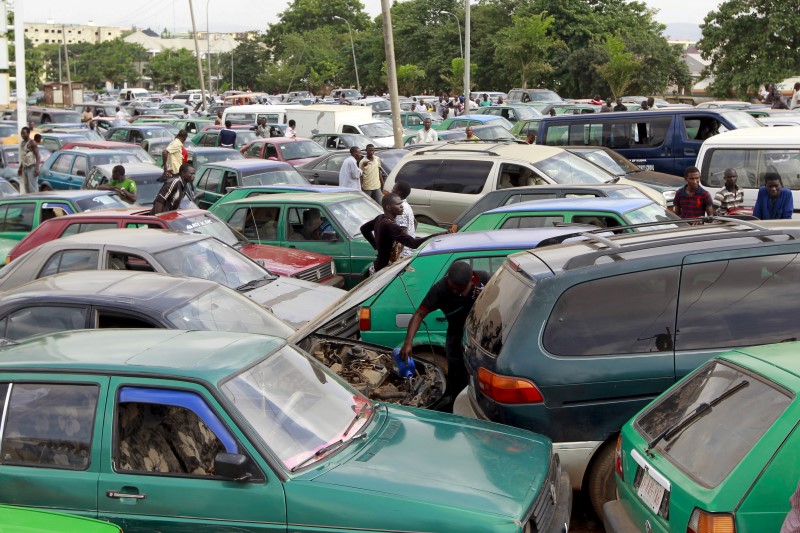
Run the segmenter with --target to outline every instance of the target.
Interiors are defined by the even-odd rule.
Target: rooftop
[[[544,211],[605,211],[619,213],[623,213],[643,207],[654,202],[647,198],[615,198],[602,197],[598,198],[565,198],[537,200],[512,204],[496,208],[486,212],[487,214],[517,212]]]
[[[366,200],[365,196],[359,192],[342,192],[340,193],[323,193],[315,194],[311,196],[306,193],[283,193],[257,196],[230,202],[226,202],[226,204],[248,204],[256,202],[261,203],[308,203],[331,204],[337,203],[349,200],[360,199]]]
[[[55,246],[66,245],[73,246],[80,245],[103,246],[113,242],[123,248],[131,248],[142,249],[156,253],[162,250],[175,248],[181,245],[213,237],[203,234],[174,232],[170,230],[156,229],[129,228],[121,229],[113,229],[90,231],[72,235],[43,244],[42,246]]]
[[[440,253],[447,253],[484,250],[523,249],[534,248],[542,241],[563,235],[572,234],[582,230],[581,227],[572,226],[568,227],[523,229],[482,231],[448,234],[429,239],[420,250],[418,255],[422,256]],[[588,226],[583,229],[588,230],[597,229],[594,227]]]

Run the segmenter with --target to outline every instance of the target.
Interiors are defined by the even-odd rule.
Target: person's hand
[[[403,361],[406,362],[408,361],[408,358],[412,356],[412,347],[410,343],[407,342],[403,344],[403,345],[400,352],[400,355]]]

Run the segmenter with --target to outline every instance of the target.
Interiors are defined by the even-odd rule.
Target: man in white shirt
[[[405,227],[409,236],[416,238],[416,224],[412,208],[406,200],[411,191],[410,185],[404,181],[397,181],[393,188],[392,193],[398,195],[402,201],[403,213],[395,217],[395,222],[400,226]],[[403,257],[411,255],[413,251],[411,248],[404,246],[400,256]]]
[[[293,119],[288,121],[288,127],[287,127],[285,136],[288,138],[292,138],[296,140],[297,136],[295,129],[296,125],[295,119],[294,121]]]
[[[434,143],[438,141],[438,135],[436,131],[431,128],[432,123],[430,118],[426,118],[424,122],[424,128],[418,131],[416,138],[416,143],[421,144]]]
[[[356,146],[350,147],[350,153],[352,157],[348,157],[344,162],[340,170],[339,177],[339,186],[350,188],[360,191],[361,189],[361,184],[362,172],[359,168],[358,164],[361,158],[360,149]]]
[[[115,117],[118,120],[125,120],[125,114],[118,105],[115,109],[116,110]]]

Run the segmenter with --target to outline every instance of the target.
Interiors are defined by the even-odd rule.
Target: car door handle
[[[436,317],[436,321],[439,322],[446,322],[447,320],[448,319],[444,316],[439,316],[441,317]]]
[[[146,494],[141,494],[135,493],[137,494],[126,493],[114,491],[107,491],[106,494],[107,497],[117,499],[128,498],[140,500],[146,499]]]
[[[684,150],[684,154],[687,155],[696,155],[696,150],[689,148],[685,148]]]

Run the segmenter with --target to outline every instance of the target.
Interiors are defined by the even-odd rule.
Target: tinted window
[[[506,219],[499,229],[537,228],[548,227],[553,227],[556,223],[563,222],[563,216],[544,216],[517,216]]]
[[[432,189],[437,191],[466,194],[478,194],[482,192],[488,176],[491,171],[493,163],[488,161],[470,161],[448,160],[446,163],[442,164],[439,170],[439,174],[436,178]]]
[[[398,172],[395,178],[395,182],[402,181],[408,182],[411,188],[424,189],[432,189],[434,185],[434,180],[442,162],[442,160],[434,160],[412,161],[404,165]]]
[[[51,170],[54,172],[64,173],[68,173],[71,164],[74,156],[69,154],[60,154],[51,166]],[[59,149],[56,146],[55,150]]]
[[[317,168],[324,170],[336,172],[340,171],[343,164],[347,157],[351,157],[349,153],[345,152],[346,153],[338,154],[334,155],[328,158],[322,165],[318,165]]]
[[[672,350],[678,282],[680,271],[679,266],[661,269],[632,273],[585,282],[567,289],[558,300],[547,322],[543,340],[545,348],[553,354],[579,356],[648,353]],[[604,302],[615,302],[605,306]]]
[[[69,225],[61,235],[62,238],[67,236],[90,231],[109,229],[115,229],[119,227],[117,223],[99,223],[74,223]]]
[[[72,168],[72,174],[79,176],[85,176],[88,169],[88,158],[85,156],[76,156],[75,161]],[[102,164],[99,161],[98,164]]]
[[[53,468],[85,470],[90,464],[93,428],[99,391],[96,385],[50,384],[21,383],[13,384],[10,398],[0,454],[0,460],[5,464],[18,464],[42,466]]]
[[[666,430],[666,435],[656,446],[670,461],[708,488],[714,487],[724,480],[759,440],[791,402],[791,397],[771,383],[760,379],[724,361],[711,361],[659,400],[634,422],[636,427],[649,441]],[[711,405],[701,416],[682,424],[697,409],[704,404]]]
[[[248,147],[245,153],[245,156],[255,158],[260,157],[261,150],[263,146],[261,143],[255,143]],[[272,156],[277,155],[276,153]]]
[[[34,335],[85,328],[86,320],[86,310],[82,308],[60,307],[43,307],[34,307],[18,310],[8,316],[7,326],[5,337],[15,341]]]
[[[557,198],[557,193],[545,193],[537,194],[527,193],[529,194],[515,195],[511,196],[503,205],[508,205],[516,203],[530,201],[546,199],[550,199]]]
[[[684,266],[681,288],[676,349],[685,350],[732,347],[781,342],[800,338],[800,326],[796,313],[796,301],[800,296],[800,260],[797,253],[777,256],[747,258],[690,265]]]
[[[25,232],[30,232],[33,227],[33,221],[36,204],[32,203],[19,204],[18,202],[13,204],[9,204],[7,209],[4,214],[5,215],[3,220],[2,231]]]
[[[724,183],[724,172],[728,167],[737,170],[737,186],[745,188],[757,188],[763,185],[763,177],[766,172],[776,172],[782,177],[783,185],[796,190],[800,188],[800,150],[783,149],[777,150],[745,149],[715,149],[710,151],[707,166],[703,169],[704,183],[710,186],[721,187]]]
[[[49,258],[42,269],[38,277],[42,277],[59,273],[65,272],[97,269],[99,254],[98,250],[69,250],[56,253]]]
[[[222,178],[223,173],[224,172],[220,169],[213,168],[208,171],[204,177],[206,181],[204,189],[211,191],[216,191],[219,189],[219,185]],[[235,181],[234,184],[235,187]]]

